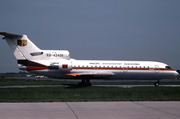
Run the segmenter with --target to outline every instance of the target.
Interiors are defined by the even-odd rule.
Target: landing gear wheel
[[[77,84],[81,87],[86,86],[91,86],[90,80],[88,79],[84,80],[86,79],[82,79],[82,81]]]
[[[159,82],[155,82],[154,85],[154,86],[158,87],[160,85]]]
[[[93,84],[89,83],[85,85],[90,86]]]
[[[79,87],[80,85],[80,87],[84,85],[84,83],[83,82],[79,82],[78,85]]]

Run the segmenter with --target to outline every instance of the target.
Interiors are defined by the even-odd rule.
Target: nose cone
[[[176,71],[174,71],[174,76],[178,76],[180,74]]]

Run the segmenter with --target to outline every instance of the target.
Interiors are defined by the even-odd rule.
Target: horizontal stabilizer
[[[19,37],[23,37],[23,35],[14,34],[5,32],[0,32],[0,35],[4,35],[2,36],[10,38]]]

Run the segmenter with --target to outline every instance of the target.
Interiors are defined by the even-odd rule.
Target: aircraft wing
[[[81,73],[71,73],[66,75],[70,75],[78,78],[104,78],[114,75],[112,72],[85,72]]]

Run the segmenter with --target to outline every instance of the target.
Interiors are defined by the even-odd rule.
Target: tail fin
[[[0,32],[0,36],[1,35],[5,36],[2,38],[5,39],[9,46],[13,52],[17,60],[23,60],[27,59],[32,60],[35,58],[33,56],[32,58],[32,53],[40,53],[41,50],[34,44],[28,39],[26,35],[11,34],[11,33],[4,32]]]

